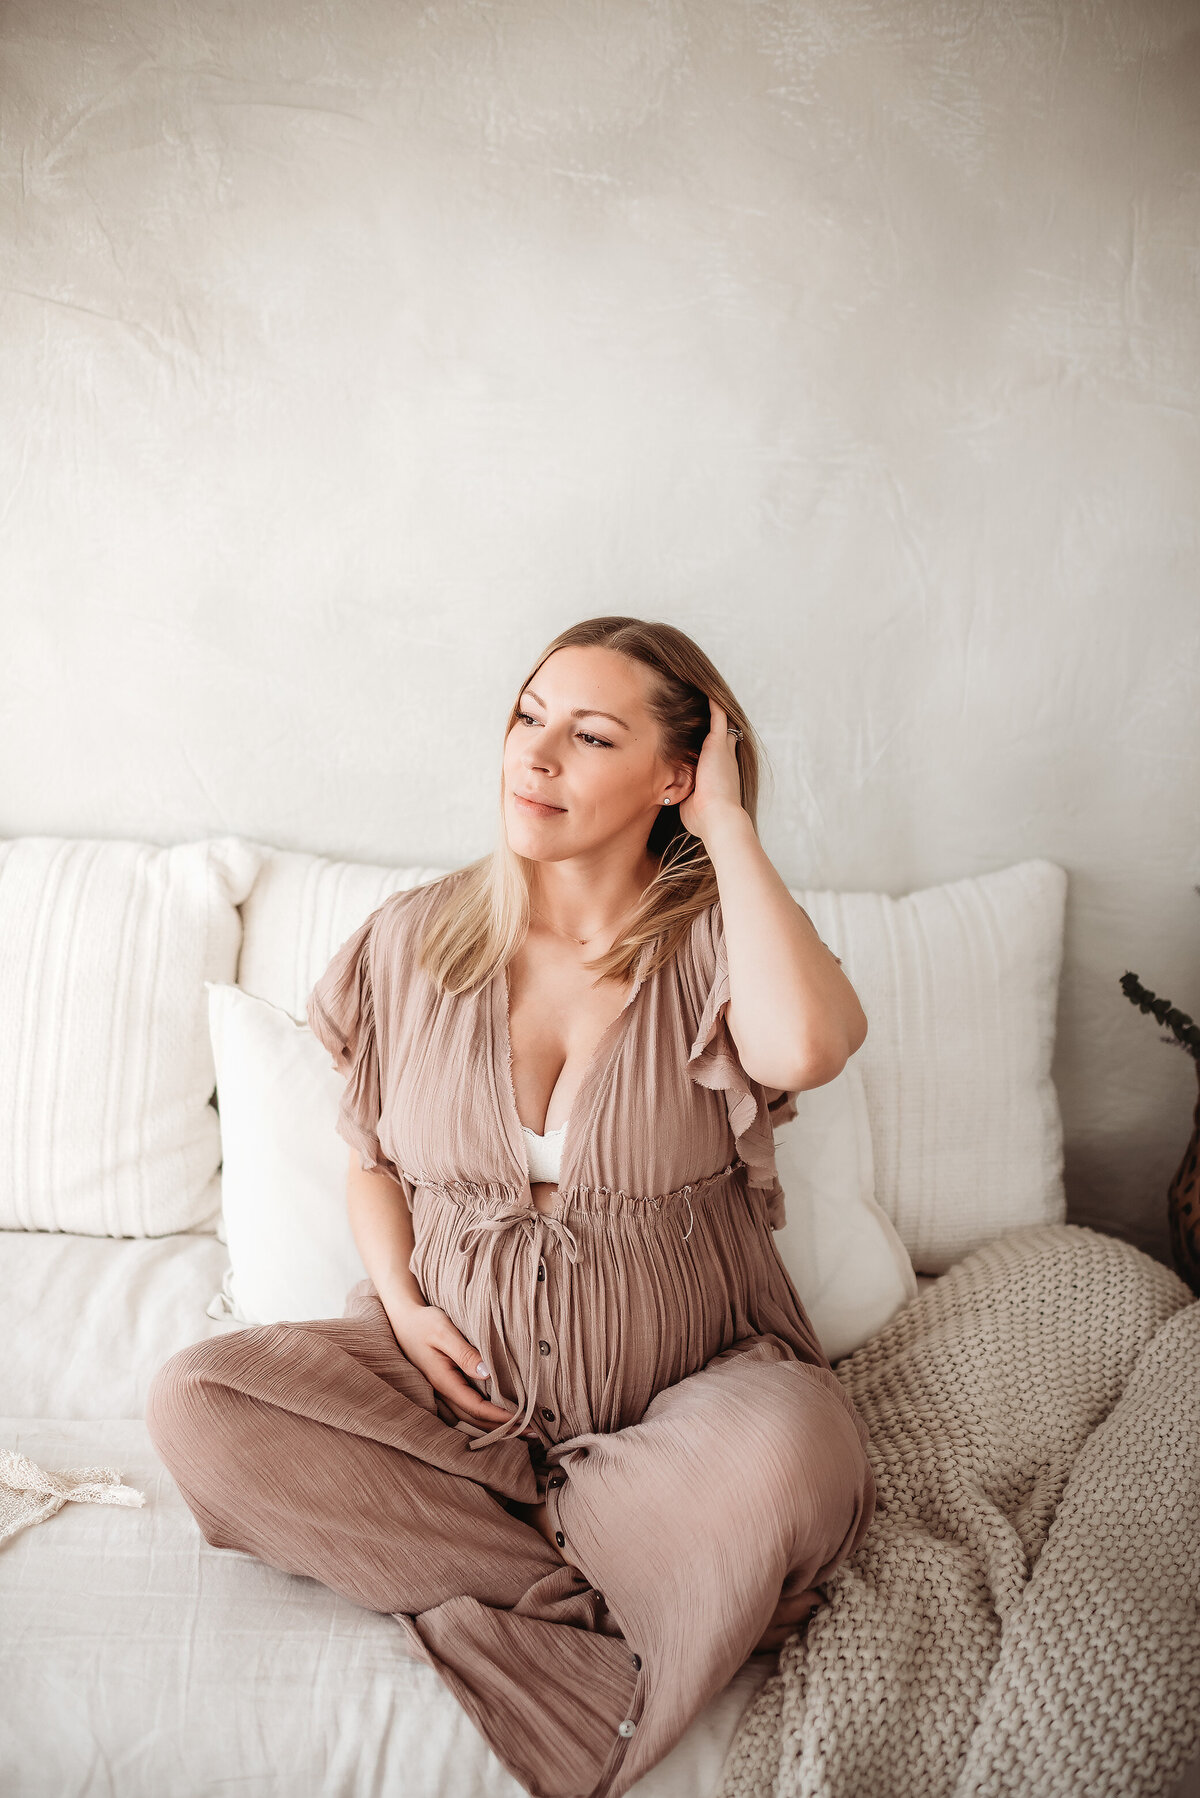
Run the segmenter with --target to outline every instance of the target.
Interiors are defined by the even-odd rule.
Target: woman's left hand
[[[740,777],[736,751],[738,739],[729,732],[726,711],[710,698],[710,729],[702,746],[696,767],[692,791],[679,807],[679,816],[684,829],[703,840],[706,825],[714,818],[730,810],[742,811]]]

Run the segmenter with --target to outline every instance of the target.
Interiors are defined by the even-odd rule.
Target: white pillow
[[[346,1292],[365,1272],[351,1233],[345,1203],[347,1152],[334,1124],[344,1081],[309,1028],[282,1009],[232,986],[207,983],[224,1148],[223,1209],[230,1264],[224,1288],[209,1310],[251,1324],[343,1315]],[[860,1345],[916,1293],[915,1279],[904,1248],[871,1197],[871,1142],[861,1077],[853,1059],[833,1083],[797,1096],[797,1117],[776,1132],[777,1162],[787,1198],[788,1225],[774,1239],[830,1359]]]
[[[251,890],[263,850],[231,837],[165,848],[138,842],[23,836],[0,845],[0,1227],[114,1236],[154,1236],[212,1227],[220,1153],[220,1125],[211,1101],[215,1078],[202,982],[234,979],[241,937],[238,903]]]
[[[853,1056],[833,1082],[796,1094],[796,1117],[775,1130],[776,1164],[786,1201],[786,1224],[773,1238],[829,1360],[833,1361],[861,1346],[917,1294],[916,1275],[900,1237],[874,1198],[874,1161],[868,1109],[858,1055]]]
[[[223,1152],[222,1215],[230,1263],[222,1294],[208,1310],[250,1324],[342,1316],[348,1288],[366,1275],[349,1226],[346,1204],[347,1149],[334,1127],[344,1082],[310,1028],[278,1007],[227,984],[207,982],[209,1019],[216,1070]]]
[[[1051,1073],[1067,882],[1066,870],[1045,859],[1035,860],[893,898],[883,894],[793,890],[825,942],[838,954],[868,1016],[868,1035],[858,1053],[869,1108],[875,1159],[875,1198],[893,1221],[917,1270],[934,1275],[1010,1229],[1065,1221],[1062,1123]]]

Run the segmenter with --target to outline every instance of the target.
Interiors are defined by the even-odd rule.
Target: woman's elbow
[[[857,1016],[848,1022],[844,1033],[836,1039],[827,1039],[811,1046],[803,1061],[798,1076],[789,1086],[789,1090],[809,1090],[829,1083],[839,1076],[849,1060],[861,1047],[867,1036],[867,1020],[860,1007]]]

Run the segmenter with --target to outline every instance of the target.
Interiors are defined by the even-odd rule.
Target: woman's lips
[[[545,804],[527,799],[519,794],[514,794],[514,799],[517,804],[532,815],[547,817],[562,815],[565,809]]]

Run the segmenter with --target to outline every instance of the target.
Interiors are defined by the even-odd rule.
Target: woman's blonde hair
[[[688,635],[670,624],[622,616],[602,616],[573,624],[550,642],[520,685],[505,727],[505,740],[515,723],[522,695],[550,654],[564,647],[605,647],[649,668],[648,706],[660,732],[660,753],[668,763],[695,765],[710,727],[709,698],[721,706],[742,737],[736,744],[742,805],[756,827],[761,757],[757,737],[731,690],[710,659]],[[453,903],[433,908],[418,949],[418,960],[442,990],[455,994],[480,987],[506,965],[525,939],[530,919],[530,860],[511,850],[504,822],[504,775],[500,774],[500,829],[495,849],[445,878],[458,881]],[[630,979],[644,942],[661,939],[647,960],[646,976],[670,958],[697,916],[718,897],[715,871],[701,840],[683,829],[677,805],[661,806],[646,847],[660,864],[622,933],[605,955],[583,964],[600,978]]]

